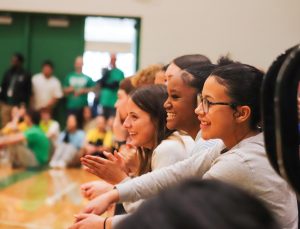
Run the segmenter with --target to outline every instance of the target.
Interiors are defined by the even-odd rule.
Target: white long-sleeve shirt
[[[151,169],[152,171],[160,169],[171,165],[177,163],[175,162],[181,161],[189,157],[191,152],[194,147],[195,143],[191,137],[187,135],[181,135],[177,132],[174,132],[171,136],[161,142],[153,151],[151,163]],[[128,203],[123,203],[124,208],[127,213],[131,213],[135,211],[144,200],[140,200],[133,203],[132,202]]]
[[[162,190],[187,178],[198,176],[204,179],[216,179],[230,183],[242,188],[251,193],[263,201],[275,215],[282,228],[296,229],[298,225],[298,217],[297,202],[295,194],[288,185],[273,169],[267,159],[264,146],[263,135],[261,134],[245,139],[228,151],[222,154],[220,153],[225,147],[223,143],[217,143],[215,147],[206,150],[200,154],[196,154],[185,160],[172,165],[125,182],[116,186],[119,192],[120,198],[120,202],[127,201],[134,201],[150,197]]]
[[[194,146],[188,154],[189,156],[193,156],[195,154],[200,154],[206,150],[213,147],[217,144],[220,144],[222,141],[218,139],[210,140],[203,140],[201,134],[201,130],[200,130],[197,135],[196,137]],[[163,148],[163,153],[158,153],[159,156],[153,157],[158,161],[163,157],[169,157],[174,154],[172,151],[175,147],[176,151],[175,152],[179,149],[183,150],[182,147],[178,148],[175,146],[179,144],[178,143],[169,147],[166,146],[170,146],[171,142],[168,142],[168,144],[164,144],[161,149],[159,146],[159,150],[160,152]],[[130,213],[134,211],[144,200],[145,199],[141,199],[131,204],[123,203],[123,205],[126,211]],[[113,217],[112,224],[112,228],[114,228],[124,219],[129,215],[124,214],[126,215],[118,215]],[[154,167],[153,170],[160,168],[165,167],[169,164],[167,163],[158,163],[160,165],[164,165],[162,166]],[[131,179],[129,178],[128,178],[121,183],[123,183]],[[186,146],[184,150],[189,150]],[[152,159],[152,163],[157,164],[156,161],[155,163]],[[186,139],[189,136],[185,136]],[[164,159],[161,161],[165,161]],[[173,160],[175,159],[170,159]]]

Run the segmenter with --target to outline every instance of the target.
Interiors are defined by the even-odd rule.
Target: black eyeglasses
[[[202,104],[202,108],[203,112],[207,114],[209,111],[210,106],[215,105],[222,105],[229,106],[233,109],[234,109],[238,106],[237,105],[236,103],[220,102],[212,102],[208,100],[205,98],[203,98],[201,94],[198,94],[197,97],[197,105]]]

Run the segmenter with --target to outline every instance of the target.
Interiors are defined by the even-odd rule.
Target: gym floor
[[[96,180],[97,178],[81,169],[72,169],[54,170],[46,168],[31,170],[16,170],[9,167],[2,166],[0,169],[0,229],[10,229],[14,228],[19,229],[25,228],[40,229],[64,229],[71,225],[74,220],[73,215],[79,212],[88,201],[81,196],[80,189],[80,185],[85,182]]]

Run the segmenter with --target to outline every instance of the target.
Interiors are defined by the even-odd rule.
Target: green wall
[[[29,60],[30,58],[30,68],[32,72],[36,72],[40,71],[41,61],[46,59],[50,59],[54,62],[55,66],[55,73],[58,78],[63,79],[67,73],[73,70],[73,65],[75,57],[83,54],[84,50],[84,17],[67,16],[70,22],[70,26],[66,28],[50,27],[47,25],[48,15],[32,15],[31,18],[31,32],[30,30],[31,37],[29,45],[30,49]]]
[[[73,65],[75,57],[84,53],[84,30],[85,16],[64,16],[69,22],[69,27],[48,27],[48,19],[51,17],[57,17],[57,15],[14,13],[8,13],[14,19],[11,25],[0,25],[0,52],[1,56],[0,61],[0,79],[2,82],[3,73],[9,66],[11,57],[14,52],[21,52],[25,58],[25,67],[33,74],[41,71],[41,64],[45,59],[49,59],[53,61],[55,66],[55,71],[54,73],[62,82],[67,73],[73,70]],[[63,124],[65,111],[64,108],[64,102],[63,100],[59,103],[54,115]]]
[[[62,83],[66,74],[73,70],[73,63],[76,56],[84,54],[84,29],[86,16],[74,15],[60,15],[54,14],[28,13],[6,12],[0,11],[0,15],[8,15],[12,17],[13,21],[10,25],[0,25],[0,81],[1,83],[4,71],[9,67],[11,57],[15,51],[23,54],[25,58],[25,68],[34,74],[41,71],[41,64],[45,59],[49,59],[53,61],[55,66],[55,71],[54,73]],[[136,20],[136,24],[135,27],[137,31],[136,36],[135,55],[136,53],[136,67],[138,70],[139,64],[141,18],[131,18]],[[48,27],[48,19],[51,17],[63,17],[69,20],[69,26],[64,28],[60,27]],[[64,98],[59,103],[54,112],[54,117],[60,121],[60,123],[64,125],[65,115],[65,109]]]
[[[2,80],[3,73],[8,66],[9,66],[11,57],[13,53],[17,51],[22,53],[25,54],[27,47],[27,40],[25,36],[28,24],[27,21],[28,17],[27,15],[19,14],[15,14],[17,15],[13,15],[13,23],[10,25],[0,25],[0,52],[1,56],[0,61],[0,76]]]
[[[51,59],[55,65],[55,73],[59,79],[62,79],[67,73],[73,69],[73,64],[74,60],[77,55],[82,55],[84,50],[84,30],[85,16],[64,16],[69,22],[69,26],[65,28],[57,27],[49,27],[47,22],[50,17],[57,17],[57,15],[33,14],[10,13],[10,15],[13,19],[13,23],[10,25],[0,25],[0,51],[1,55],[0,64],[0,68],[1,78],[3,72],[8,68],[12,54],[15,52],[20,52],[24,55],[26,60],[25,65],[33,75],[41,70],[41,63],[46,59]]]

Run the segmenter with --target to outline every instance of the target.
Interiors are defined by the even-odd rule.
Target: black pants
[[[119,215],[126,214],[126,212],[123,206],[123,204],[119,203],[117,203],[115,209],[114,215]]]

